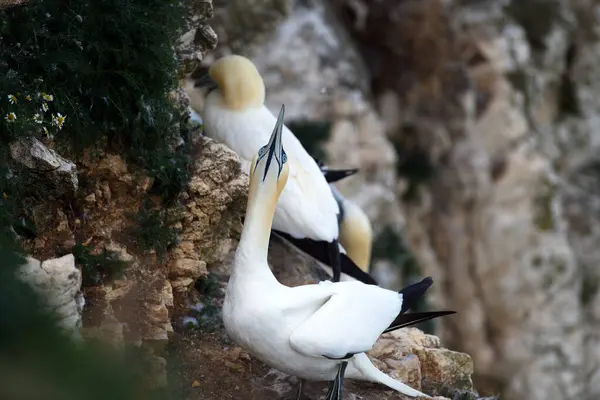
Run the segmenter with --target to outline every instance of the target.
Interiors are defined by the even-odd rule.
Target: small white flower
[[[12,123],[16,121],[17,117],[15,113],[13,112],[9,112],[5,117],[6,121],[10,123]]]
[[[42,106],[42,111],[44,112],[48,111],[48,107],[47,103],[43,103]]]
[[[62,127],[65,121],[66,117],[67,116],[64,116],[59,113],[56,114],[58,115],[53,115],[52,118],[52,123],[60,129],[58,130],[62,129]]]
[[[42,96],[43,100],[50,102],[54,101],[53,100],[53,95],[44,93],[42,93]]]
[[[44,121],[43,120],[42,116],[38,113],[36,113],[33,117],[34,122],[40,124]]]
[[[15,95],[10,94],[7,96],[10,103],[10,104],[14,104],[17,103],[17,99]]]
[[[45,127],[41,128],[43,129],[43,133],[48,137],[50,137],[50,135],[48,129]]]

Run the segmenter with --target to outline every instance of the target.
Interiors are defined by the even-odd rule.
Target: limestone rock
[[[199,278],[207,274],[208,272],[206,268],[206,262],[187,258],[180,259],[172,260],[170,267],[169,275],[172,280],[173,287],[177,290],[186,290],[189,285]]]
[[[191,168],[191,178],[185,202],[185,210],[181,219],[182,229],[180,236],[182,241],[172,255],[176,259],[202,260],[196,264],[195,272],[190,275],[195,280],[207,272],[201,262],[205,265],[224,258],[232,248],[231,238],[241,232],[241,216],[245,210],[247,191],[248,177],[241,172],[239,160],[236,154],[225,146],[205,137],[199,137],[194,156],[194,162]]]
[[[477,387],[485,393],[516,399],[596,398],[600,390],[592,376],[598,369],[597,319],[589,318],[597,304],[594,288],[585,290],[589,296],[584,305],[579,298],[584,282],[597,281],[597,274],[580,264],[596,252],[582,243],[595,243],[589,231],[572,229],[574,220],[581,221],[591,197],[569,184],[597,150],[598,101],[591,96],[598,84],[598,38],[591,27],[597,26],[597,2],[444,1],[440,0],[388,2],[341,0],[336,5],[344,12],[373,77],[373,90],[398,155],[398,168],[404,184],[397,186],[402,197],[408,240],[426,274],[443,284],[433,285],[428,293],[436,306],[458,310],[458,315],[441,320],[443,342],[474,357]]]
[[[473,362],[468,354],[451,351],[440,347],[440,339],[435,336],[425,334],[417,328],[404,328],[384,335],[378,340],[372,350],[367,354],[371,357],[382,362],[380,369],[404,382],[409,382],[411,387],[420,388],[422,380],[428,389],[437,391],[453,389],[473,390],[473,384],[470,378],[474,371]]]
[[[74,195],[78,188],[78,181],[77,168],[75,164],[61,156],[53,150],[48,148],[41,142],[34,138],[28,138],[15,141],[10,144],[10,152],[13,162],[20,167],[20,171],[26,180],[24,186],[26,188],[35,188],[28,194],[40,200],[52,200],[64,195]]]
[[[190,2],[191,13],[188,23],[188,29],[182,36],[177,49],[178,56],[181,62],[181,67],[184,74],[190,73],[194,71],[202,60],[206,51],[214,49],[217,44],[217,36],[211,26],[206,22],[213,17],[213,7],[212,0],[195,0]]]
[[[26,258],[28,262],[19,269],[20,278],[27,283],[46,300],[46,306],[58,317],[60,326],[75,338],[79,338],[82,321],[81,314],[85,302],[81,292],[82,275],[75,265],[73,254],[69,254],[59,258],[47,260],[41,263],[37,260],[30,257]]]

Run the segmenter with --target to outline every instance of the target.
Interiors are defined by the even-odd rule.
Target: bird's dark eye
[[[261,157],[265,154],[266,150],[266,147],[262,147],[259,149],[258,156]]]
[[[287,160],[287,156],[285,152],[283,152],[282,157],[282,164],[285,164]]]

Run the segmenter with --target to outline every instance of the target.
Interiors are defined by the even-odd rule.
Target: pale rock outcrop
[[[74,338],[79,339],[82,320],[81,314],[85,303],[81,290],[82,276],[80,271],[76,268],[74,258],[71,253],[62,257],[41,262],[31,257],[27,257],[27,264],[22,265],[18,270],[19,278],[30,285],[44,300],[44,306],[58,318],[58,324]]]
[[[53,150],[48,148],[40,141],[32,137],[18,140],[11,143],[9,147],[13,163],[19,167],[16,172],[21,174],[25,179],[24,187],[33,189],[29,195],[42,201],[55,199],[64,195],[72,195],[78,190],[78,184],[77,165],[61,156]],[[43,193],[43,198],[40,197]]]

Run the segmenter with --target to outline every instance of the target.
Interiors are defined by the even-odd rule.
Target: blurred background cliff
[[[600,1],[580,0],[196,0],[185,10],[156,19],[151,7],[178,2],[151,2],[125,13],[130,2],[102,0],[93,8],[85,2],[2,2],[1,106],[2,116],[2,224],[10,229],[5,244],[17,234],[20,248],[43,263],[29,260],[29,271],[59,264],[81,275],[58,285],[74,292],[63,304],[63,326],[117,346],[132,342],[144,351],[156,386],[167,384],[166,360],[173,356],[182,389],[190,398],[225,399],[249,388],[235,378],[260,371],[219,332],[218,297],[241,226],[247,183],[231,150],[205,138],[186,117],[186,98],[175,79],[202,75],[213,60],[232,52],[250,57],[263,75],[267,88],[267,106],[275,113],[284,102],[287,122],[312,154],[332,167],[358,167],[360,173],[335,185],[367,212],[375,231],[372,271],[383,286],[396,289],[419,276],[433,276],[435,283],[428,293],[428,307],[458,310],[459,314],[439,321],[432,329],[448,350],[441,365],[419,355],[417,369],[403,357],[377,354],[394,370],[418,371],[418,379],[445,380],[455,386],[466,376],[483,396],[498,394],[504,399],[597,399],[600,395],[600,163]],[[22,137],[5,117],[14,109],[6,96],[20,92],[20,105],[36,74],[45,80],[34,88],[55,94],[54,106],[68,110],[64,129],[50,136]],[[291,284],[305,282],[311,262],[275,241],[270,258],[281,279]],[[58,39],[74,49],[97,40],[120,44],[96,49],[92,60],[103,67],[80,72],[89,59],[56,52]],[[28,9],[35,9],[35,21],[46,24],[45,41],[35,39],[16,23],[30,17]],[[137,21],[140,25],[136,38],[119,28],[108,34],[89,34],[93,22],[98,32]],[[178,107],[153,100],[167,89]],[[182,38],[175,61],[167,55],[178,36]],[[464,353],[472,357],[471,367],[455,368]],[[249,400],[266,398],[245,391]],[[433,365],[444,367],[434,379]],[[31,58],[42,59],[37,65],[25,63]]]

